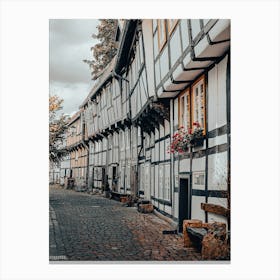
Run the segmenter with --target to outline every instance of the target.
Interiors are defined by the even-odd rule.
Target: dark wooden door
[[[179,194],[179,222],[178,226],[179,232],[182,232],[182,228],[183,222],[185,219],[189,219],[191,218],[191,214],[190,211],[191,207],[190,203],[191,201],[190,196],[189,179],[187,178],[182,178],[180,179]]]

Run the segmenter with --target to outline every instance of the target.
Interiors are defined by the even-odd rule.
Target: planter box
[[[193,147],[198,147],[203,146],[204,140],[204,138],[199,138],[195,139],[190,141],[190,142]]]

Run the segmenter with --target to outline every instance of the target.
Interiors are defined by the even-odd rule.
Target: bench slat
[[[187,230],[188,233],[193,236],[197,238],[201,241],[202,241],[204,236],[207,234],[207,230],[206,229],[201,227],[201,228],[192,227],[188,227]]]

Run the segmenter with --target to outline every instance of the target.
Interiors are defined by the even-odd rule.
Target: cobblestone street
[[[91,195],[63,189],[59,187],[50,187],[50,261],[63,260],[77,261],[79,260],[88,261],[185,261],[200,260],[201,256],[195,249],[183,248],[183,240],[182,236],[171,234],[163,235],[162,230],[172,230],[171,225],[154,214],[140,214],[135,207],[124,207],[120,202],[104,198],[100,195]]]

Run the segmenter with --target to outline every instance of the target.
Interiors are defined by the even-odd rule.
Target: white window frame
[[[205,135],[206,115],[206,110],[205,105],[206,107],[205,98],[205,76],[203,75],[197,80],[195,82],[192,86],[191,93],[192,109],[192,128],[195,129],[196,127],[193,123],[198,122],[201,128],[203,128],[204,132],[203,132]]]

